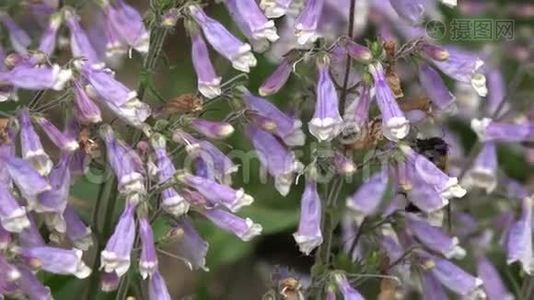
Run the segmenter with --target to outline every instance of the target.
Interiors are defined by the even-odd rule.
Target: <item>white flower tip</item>
[[[323,238],[319,231],[319,235],[311,236],[301,235],[298,233],[294,233],[293,236],[295,240],[299,247],[299,250],[306,255],[308,255],[323,242]]]
[[[248,230],[239,237],[244,241],[249,241],[253,238],[261,234],[261,233],[263,229],[261,225],[253,222],[250,218],[246,218],[246,223]]]
[[[449,6],[450,7],[456,7],[457,5],[457,0],[441,0],[441,2],[445,5]]]
[[[394,117],[390,119],[385,122],[385,127],[381,130],[383,130],[383,135],[388,139],[392,141],[397,141],[402,139],[406,137],[410,130],[410,124],[408,120],[403,116],[401,117]]]
[[[212,99],[222,94],[222,89],[221,91],[220,83],[222,78],[221,77],[217,77],[211,82],[202,82],[199,80],[198,84],[198,88],[199,92],[207,98]]]
[[[236,195],[237,200],[236,203],[234,203],[230,209],[232,212],[236,212],[240,210],[242,207],[251,205],[254,201],[253,197],[245,193],[244,193],[242,189],[240,189]]]
[[[66,83],[67,82],[72,78],[72,70],[69,69],[57,69],[56,78],[52,87],[52,89],[57,90],[63,90]],[[54,69],[56,69],[56,66],[55,64]],[[57,68],[59,68],[59,66],[57,66]]]
[[[218,131],[218,135],[223,138],[227,137],[234,133],[235,129],[234,128],[231,124],[228,123],[221,126]]]
[[[471,120],[471,129],[476,133],[479,138],[479,139],[483,139],[485,132],[486,129],[492,121],[492,119],[488,118],[484,118],[482,119],[475,119]]]
[[[477,73],[475,74],[474,74],[471,80],[471,84],[479,96],[483,97],[487,97],[488,91],[486,84],[486,77],[483,75],[485,74]]]
[[[310,133],[315,136],[318,140],[323,141],[327,141],[331,140],[341,133],[343,121],[340,117],[335,119],[329,117],[322,119],[314,117],[308,124]]]
[[[79,266],[78,264],[76,272],[73,275],[80,279],[83,279],[88,277],[92,272],[91,268],[90,268],[80,261]]]

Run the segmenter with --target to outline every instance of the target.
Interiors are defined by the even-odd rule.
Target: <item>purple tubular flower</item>
[[[251,196],[245,193],[243,189],[235,190],[228,186],[220,184],[208,179],[188,174],[180,175],[179,180],[190,187],[195,189],[211,203],[221,205],[225,207],[233,212],[237,212],[241,207],[250,205],[255,200]]]
[[[92,66],[96,66],[103,67],[102,61],[100,59],[97,53],[91,43],[84,29],[80,26],[79,21],[79,17],[73,10],[67,9],[65,12],[65,17],[66,23],[70,31],[70,43],[72,55],[74,57],[80,57],[87,61],[88,65]]]
[[[280,194],[284,196],[288,194],[296,173],[303,167],[296,159],[294,153],[290,151],[283,145],[272,135],[265,131],[260,129],[253,125],[248,125],[247,130],[247,134],[254,146],[259,159],[263,167],[266,168],[270,175],[274,177],[275,181],[275,187]]]
[[[466,173],[464,179],[466,187],[477,187],[485,189],[486,193],[490,193],[497,187],[497,173],[498,163],[495,143],[491,142],[485,142],[473,165]]]
[[[514,298],[512,294],[508,290],[502,280],[497,270],[493,264],[485,257],[480,257],[477,261],[477,270],[478,276],[482,279],[483,283],[483,288],[487,296],[487,300],[513,300]]]
[[[295,22],[294,33],[297,38],[298,45],[304,45],[315,42],[319,36],[318,29],[319,23],[325,0],[307,0],[303,9],[297,18]]]
[[[191,270],[196,270],[201,269],[205,271],[210,271],[206,266],[206,257],[209,245],[202,238],[194,228],[189,218],[182,218],[180,221],[172,231],[170,235],[179,237],[176,244],[177,246],[176,252],[177,254]]]
[[[189,33],[191,37],[192,45],[192,61],[197,77],[197,81],[198,91],[207,98],[212,99],[218,96],[222,93],[220,84],[223,77],[217,76],[217,75],[209,56],[209,51],[202,35],[197,26],[193,24],[188,24]]]
[[[311,251],[321,245],[323,241],[321,230],[321,200],[317,190],[317,183],[314,181],[307,181],[301,201],[300,219],[299,222],[298,231],[293,234],[294,239],[298,245],[301,252],[307,255],[309,255]]]
[[[62,17],[60,13],[55,13],[50,16],[48,26],[46,30],[43,34],[41,38],[38,50],[51,57],[55,50],[56,44],[57,34],[62,22]]]
[[[245,72],[249,72],[251,67],[256,66],[257,61],[251,51],[251,47],[248,43],[243,43],[232,34],[221,24],[217,21],[207,16],[203,10],[198,5],[192,5],[188,7],[193,18],[201,28],[207,40],[216,51],[230,61],[235,69]]]
[[[286,14],[291,4],[292,0],[261,0],[259,6],[260,4],[260,8],[264,11],[266,17],[269,18],[277,18],[281,17]]]
[[[442,286],[439,282],[431,273],[432,272],[422,272],[421,285],[422,285],[423,297],[426,300],[448,300],[449,298],[446,293]]]
[[[2,270],[2,273],[0,273],[0,295],[4,295],[5,292],[9,292],[16,288],[15,283],[22,276],[18,269],[13,265],[9,263],[2,253],[0,255],[0,270]]]
[[[173,178],[176,170],[166,151],[166,140],[162,135],[154,134],[151,139],[151,143],[155,153],[156,161],[158,170],[157,173],[160,184],[167,182]],[[189,209],[189,205],[185,199],[172,187],[169,187],[161,192],[161,207],[172,215],[179,216],[185,214]]]
[[[458,183],[458,179],[455,177],[450,177],[441,170],[424,156],[417,153],[407,145],[400,145],[399,147],[406,156],[407,164],[413,166],[414,176],[419,178],[436,189],[436,191],[440,193],[443,198],[449,199],[453,197],[460,198],[464,196],[467,192]]]
[[[326,61],[321,61],[317,63],[318,73],[318,79],[316,87],[316,93],[317,97],[314,115],[308,125],[310,133],[316,137],[319,141],[329,141],[336,137],[341,132],[342,128],[343,120],[340,115],[338,105],[338,96],[333,82],[329,73],[329,63],[327,58]]]
[[[206,209],[199,212],[207,218],[218,227],[226,231],[235,235],[244,241],[248,241],[261,233],[262,229],[262,225],[254,223],[250,218],[243,219],[231,213],[221,209],[216,208],[212,209]]]
[[[352,58],[360,62],[365,63],[370,62],[372,58],[372,54],[370,50],[366,47],[359,44],[358,44],[352,40],[346,40],[344,46],[344,47],[347,52],[351,57]]]
[[[186,147],[187,151],[198,158],[202,159],[207,168],[208,174],[219,182],[227,185],[231,184],[231,174],[237,171],[238,167],[226,155],[210,142],[206,141],[199,141],[190,137],[188,142],[192,143]]]
[[[407,172],[409,182],[401,183],[402,188],[406,191],[409,201],[426,213],[431,213],[439,211],[449,203],[448,199],[442,196],[433,186],[428,184],[425,179],[415,175],[413,169],[405,163],[403,172]]]
[[[450,237],[438,227],[434,227],[426,221],[413,214],[406,214],[407,227],[417,240],[421,242],[424,246],[433,251],[441,254],[448,258],[455,258],[460,259],[464,257],[466,253],[464,249],[459,246],[459,240],[455,237]]]
[[[475,54],[467,52],[467,51],[452,47],[447,47],[446,49],[449,54],[448,59],[441,61],[434,60],[433,62],[435,66],[448,76],[460,82],[471,84],[479,96],[484,97],[487,95],[486,80],[485,76],[479,71],[484,64],[484,62],[478,58]]]
[[[496,113],[496,109],[500,106],[502,101],[505,101],[506,93],[506,84],[502,73],[496,69],[492,69],[486,73],[487,78],[488,92],[486,108],[486,115],[492,115]]]
[[[284,58],[282,61],[271,74],[262,84],[257,92],[263,97],[277,93],[285,84],[289,78],[292,71],[292,67],[288,58]]]
[[[25,54],[28,52],[27,49],[31,43],[31,39],[27,33],[15,23],[11,17],[5,12],[0,12],[0,22],[2,22],[6,28],[9,34],[11,44],[13,49],[17,52],[21,54]]]
[[[69,195],[69,191],[71,183],[71,179],[69,167],[69,156],[63,155],[58,163],[49,175],[49,181],[52,188],[50,191],[46,191],[38,195],[36,203],[32,199],[28,199],[29,207],[39,213],[51,213],[59,215],[59,220],[54,220],[59,223],[53,225],[58,226],[56,229],[61,232],[65,232],[65,225],[62,216],[67,204]]]
[[[473,297],[477,295],[484,296],[484,292],[480,288],[482,280],[467,273],[457,266],[449,261],[435,256],[425,255],[424,268],[429,269],[433,276],[444,286],[455,293],[462,296]]]
[[[5,250],[11,244],[12,240],[12,238],[10,232],[8,231],[0,224],[0,250]]]
[[[364,86],[361,91],[359,98],[355,99],[347,108],[345,112],[344,118],[344,127],[347,132],[351,134],[354,134],[356,138],[362,138],[366,133],[366,128],[369,117],[369,110],[371,99],[370,90],[368,86]]]
[[[159,272],[156,272],[150,277],[149,282],[148,292],[149,294],[149,300],[171,300],[171,297],[169,293],[164,279]]]
[[[134,218],[135,204],[127,203],[116,226],[113,234],[109,239],[104,250],[101,253],[101,264],[100,269],[102,269],[106,272],[115,272],[120,277],[126,273],[130,266],[130,256],[133,248],[135,237],[135,222]]]
[[[57,65],[55,64],[50,67],[42,65],[44,66],[35,67],[30,64],[24,63],[20,63],[8,72],[0,72],[0,80],[10,84],[18,88],[32,90],[43,90],[47,89],[58,90],[63,90],[65,83],[71,79],[72,75],[72,71],[68,69],[62,69]]]
[[[244,90],[243,97],[248,107],[262,117],[272,120],[273,124],[276,126],[273,131],[277,136],[281,138],[286,145],[291,146],[302,146],[305,142],[305,135],[301,129],[302,123],[298,120],[291,117],[281,111],[274,105],[266,99],[252,95],[248,90]]]
[[[454,105],[456,98],[448,89],[440,75],[431,67],[427,64],[422,63],[419,68],[419,80],[423,89],[430,98],[435,107],[442,111],[450,111],[454,109],[456,105]]]
[[[91,235],[91,228],[84,223],[76,211],[71,205],[67,204],[67,205],[63,213],[63,217],[65,221],[66,227],[66,234],[70,241],[78,248],[84,251],[88,250],[93,243]]]
[[[139,271],[143,279],[146,279],[149,275],[152,276],[158,269],[158,260],[155,247],[153,233],[149,220],[145,217],[140,217],[138,221],[139,221],[139,234],[141,241],[141,253],[139,263]]]
[[[111,71],[106,69],[98,70],[85,65],[81,69],[83,77],[89,82],[91,86],[102,99],[118,107],[122,106],[132,101],[138,100],[136,91],[131,90],[120,82],[113,78],[113,75]]]
[[[9,187],[3,183],[0,183],[0,223],[2,227],[6,230],[10,232],[20,232],[24,229],[30,227],[30,222],[26,214],[25,208],[19,205],[17,201],[13,196],[10,191]]]
[[[106,149],[108,160],[118,180],[118,191],[123,194],[136,193],[144,193],[145,191],[142,162],[138,154],[127,146],[121,141],[116,138],[111,126],[107,125],[102,125],[100,129],[100,133],[106,145]]]
[[[382,133],[388,140],[397,141],[406,137],[410,131],[410,124],[400,109],[393,93],[386,80],[383,67],[382,69],[382,64],[378,63],[374,65],[369,65],[369,70],[375,82],[376,101],[382,115]]]
[[[522,268],[527,274],[531,274],[534,269],[532,238],[532,199],[529,197],[525,197],[522,201],[522,212],[520,218],[514,222],[508,232],[506,241],[507,263],[510,264],[516,262],[520,262]]]
[[[279,39],[279,37],[276,32],[274,21],[267,19],[263,13],[260,8],[254,0],[226,0],[229,1],[234,1],[235,9],[237,10],[236,13],[242,17],[243,21],[243,26],[245,26],[247,32],[250,32],[251,36],[254,40],[266,39],[271,42],[274,42]]]
[[[421,50],[424,55],[432,60],[439,61],[446,61],[449,57],[449,52],[444,48],[443,47],[428,43],[424,42],[421,46]]]
[[[119,276],[114,272],[101,272],[101,276],[100,289],[104,292],[109,292],[116,291],[118,288],[121,281]]]
[[[199,118],[196,118],[191,121],[191,124],[195,130],[207,137],[213,139],[223,139],[231,135],[234,131],[234,127],[230,123],[224,122],[219,122],[211,121]]]
[[[63,134],[58,128],[44,117],[33,117],[37,124],[39,124],[42,129],[46,134],[51,141],[62,151],[69,153],[74,151],[78,149],[79,145],[75,138],[68,137]]]
[[[118,36],[122,39],[129,45],[137,51],[141,53],[148,53],[150,41],[150,36],[144,24],[142,17],[136,9],[129,5],[123,0],[116,0],[111,4],[106,1],[103,8],[108,20]]]
[[[388,187],[388,178],[387,173],[381,171],[376,173],[361,184],[357,191],[351,196],[347,198],[346,205],[352,215],[358,224],[362,222],[364,217],[374,214],[377,210],[383,198]]]
[[[37,247],[46,246],[45,242],[38,229],[30,214],[29,218],[30,222],[30,226],[22,231],[18,234],[18,238],[21,245],[21,246],[26,247]]]
[[[424,7],[423,2],[425,1],[419,0],[390,0],[391,5],[399,16],[413,24],[417,24],[422,20],[424,12]]]
[[[82,256],[82,251],[78,249],[74,249],[70,250],[45,246],[40,247],[20,248],[20,254],[31,261],[36,260],[41,269],[51,273],[67,275],[71,274],[81,279],[88,277],[91,273],[91,269],[85,265],[81,258]]]
[[[74,104],[76,116],[79,121],[84,124],[97,123],[101,122],[102,120],[101,112],[99,108],[89,97],[82,86],[79,80],[74,80],[73,83],[74,91],[75,95],[74,100]]]
[[[489,118],[484,118],[482,119],[475,119],[471,120],[471,128],[478,136],[481,141],[491,141],[512,143],[516,143],[526,141],[534,141],[534,123],[530,122],[518,123],[507,123],[497,122]]]
[[[339,290],[343,296],[345,300],[364,300],[364,297],[355,289],[351,286],[347,278],[344,274],[338,273],[334,275],[334,279],[336,283]]]
[[[30,269],[25,266],[21,265],[17,265],[17,268],[21,275],[17,282],[19,288],[29,299],[34,300],[51,300],[53,299],[49,288],[43,285]]]
[[[38,172],[43,175],[47,175],[51,171],[53,164],[49,157],[44,150],[39,137],[35,131],[31,122],[31,118],[28,109],[24,109],[20,111],[19,117],[20,129],[21,150],[23,158],[27,161],[31,163]]]

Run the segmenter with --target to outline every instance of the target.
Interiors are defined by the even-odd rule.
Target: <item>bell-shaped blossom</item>
[[[376,96],[376,100],[382,116],[382,131],[384,136],[391,141],[397,141],[407,136],[410,129],[410,125],[400,108],[390,87],[387,82],[382,65],[378,63],[377,64],[369,66],[369,70],[374,80],[374,85]]]
[[[149,279],[148,289],[149,299],[150,300],[170,300],[172,299],[167,288],[167,286],[164,279],[159,272],[155,272]]]
[[[464,257],[466,253],[464,249],[460,247],[458,238],[454,237],[450,237],[438,227],[433,226],[426,221],[412,214],[407,213],[406,216],[406,221],[407,227],[416,239],[424,245],[428,249],[441,254],[448,258],[454,257],[460,259]]]
[[[188,30],[191,37],[192,47],[192,51],[191,55],[194,69],[197,76],[197,87],[199,92],[204,96],[210,99],[212,99],[218,96],[222,93],[221,88],[221,83],[222,77],[217,75],[209,56],[209,51],[202,35],[196,25],[192,24],[188,24]]]
[[[491,193],[497,186],[497,173],[498,163],[497,159],[496,146],[494,142],[485,142],[483,145],[481,150],[474,162],[472,167],[466,172],[463,182],[467,188],[472,187],[484,188],[487,193]]]
[[[213,209],[206,209],[199,211],[203,215],[218,227],[226,231],[235,235],[239,238],[244,241],[248,241],[260,234],[262,230],[262,226],[253,222],[252,220],[248,218],[244,219],[238,216],[226,211],[222,209],[215,208]]]
[[[248,8],[242,9],[237,6],[240,6],[242,1],[230,0],[225,0],[224,3],[227,8],[235,24],[251,44],[254,51],[260,53],[266,51],[269,47],[269,40],[267,35],[272,39],[278,39],[274,25],[273,21],[267,20],[254,2],[256,7],[253,11],[247,12]],[[243,12],[247,13],[251,12],[255,14],[259,13],[263,22],[258,18],[258,22],[251,22],[250,19],[255,17],[245,14]],[[253,32],[251,25],[258,27],[258,25],[265,25],[264,30],[260,27],[254,29],[260,32]],[[248,0],[243,1],[247,2]]]
[[[507,91],[506,88],[506,83],[503,77],[503,73],[496,69],[492,69],[486,73],[487,80],[488,92],[485,109],[487,115],[494,115],[498,107],[501,106],[502,102],[505,101]],[[505,109],[508,105],[506,102],[504,106]],[[501,110],[506,112],[506,109]],[[499,117],[500,115],[496,116]]]
[[[265,39],[271,42],[275,42],[279,37],[276,32],[274,21],[268,20],[261,10],[256,1],[252,0],[228,0],[235,4],[230,6],[236,11],[231,15],[240,15],[244,21],[242,25],[246,27],[246,32],[250,32],[251,36],[254,40]]]
[[[64,11],[65,20],[70,32],[70,45],[73,58],[74,57],[78,57],[82,58],[86,61],[88,65],[102,67],[102,63],[98,55],[90,41],[85,31],[79,23],[79,16],[72,10],[68,9]]]
[[[148,53],[150,42],[150,36],[148,31],[139,12],[134,8],[126,3],[124,0],[108,1],[104,1],[103,9],[108,21],[112,26],[118,37],[119,37],[131,47],[141,53]]]
[[[261,0],[259,6],[260,4],[260,8],[264,11],[266,17],[269,18],[278,18],[284,16],[290,7],[292,0]]]
[[[247,135],[252,142],[262,166],[267,169],[268,173],[275,178],[275,187],[280,194],[284,196],[288,194],[296,173],[299,172],[302,166],[298,160],[296,160],[294,153],[290,151],[283,145],[271,134],[253,125],[248,125],[247,130]]]
[[[410,165],[413,166],[414,177],[418,177],[428,184],[434,187],[444,198],[449,199],[453,197],[460,198],[464,196],[467,192],[458,183],[458,179],[455,177],[450,177],[424,156],[417,153],[410,147],[406,145],[400,145],[399,147],[406,157],[408,167],[406,171],[411,169]]]
[[[63,217],[65,221],[66,229],[66,235],[70,241],[74,244],[75,247],[84,251],[88,250],[93,243],[91,233],[92,233],[91,228],[84,223],[76,211],[71,205],[67,204],[67,205],[63,213]]]
[[[245,72],[249,72],[251,67],[256,66],[257,61],[251,51],[251,47],[248,43],[243,43],[232,34],[221,24],[217,21],[207,16],[200,6],[194,5],[189,6],[189,10],[193,18],[201,28],[205,37],[212,47],[220,54],[230,61],[235,69]]]
[[[37,260],[38,264],[40,268],[50,273],[67,275],[71,274],[82,279],[88,277],[91,273],[91,269],[85,265],[81,258],[82,258],[82,251],[78,249],[74,249],[70,250],[46,246],[39,247],[21,248],[18,252],[27,259],[33,260]]]
[[[243,97],[248,107],[259,115],[267,119],[271,120],[275,127],[272,132],[282,139],[285,144],[289,146],[303,146],[305,141],[305,136],[301,128],[302,124],[300,120],[295,119],[281,111],[277,107],[267,100],[263,98],[254,96],[244,88]]]
[[[375,214],[384,197],[388,187],[388,177],[386,172],[377,172],[363,182],[355,193],[347,198],[346,205],[352,215],[358,224],[362,222],[364,217]]]
[[[280,64],[276,68],[262,84],[259,88],[258,93],[264,97],[273,94],[277,93],[286,83],[293,69],[289,59],[285,57]]]
[[[100,269],[102,269],[106,272],[115,272],[120,277],[126,273],[130,266],[130,257],[134,245],[135,235],[135,222],[134,217],[135,205],[127,202],[124,210],[120,217],[113,234],[109,239],[104,250],[101,253],[101,264]]]
[[[340,273],[338,273],[334,275],[334,279],[340,292],[345,300],[364,300],[364,297],[355,289],[350,285],[350,283],[345,275]]]
[[[138,221],[139,223],[139,234],[141,241],[141,253],[139,263],[139,271],[143,279],[145,279],[153,274],[158,271],[158,260],[155,247],[154,240],[153,232],[151,227],[150,222],[146,217],[140,217]]]
[[[13,19],[9,16],[7,12],[0,12],[0,20],[7,30],[10,40],[12,48],[17,52],[21,54],[25,54],[28,52],[27,48],[31,45],[31,39],[29,35],[13,21]]]
[[[50,289],[42,284],[41,282],[31,270],[27,267],[19,264],[17,268],[20,273],[21,277],[17,280],[17,284],[22,293],[26,295],[29,299],[48,300],[53,300],[52,295]]]
[[[207,271],[209,270],[206,265],[206,257],[209,245],[198,233],[193,226],[189,218],[183,218],[172,230],[170,234],[172,237],[175,236],[177,237],[175,254],[176,253],[192,271],[200,269]]]
[[[101,112],[99,108],[89,97],[82,86],[79,80],[73,80],[74,99],[74,103],[75,113],[78,120],[82,123],[98,123],[102,121],[102,117]]]
[[[391,5],[399,16],[413,24],[417,24],[422,20],[424,13],[424,0],[390,0]]]
[[[108,160],[118,180],[118,191],[123,194],[138,193],[144,193],[145,191],[142,162],[138,154],[121,140],[117,139],[113,130],[110,125],[102,125],[100,129],[100,134],[106,146],[106,151]]]
[[[113,75],[111,71],[106,69],[95,69],[86,65],[84,65],[81,70],[83,76],[89,83],[95,92],[106,102],[108,102],[118,107],[122,106],[137,99],[137,95],[136,91],[131,90],[120,82],[113,78]]]
[[[487,95],[486,79],[483,73],[481,73],[481,68],[485,63],[475,54],[453,47],[447,47],[447,49],[449,56],[446,60],[440,61],[434,60],[433,62],[435,66],[448,76],[460,82],[471,84],[479,96],[484,97]]]
[[[151,139],[151,144],[154,150],[156,159],[157,169],[157,174],[160,184],[164,183],[172,179],[176,172],[174,165],[168,155],[166,149],[166,140],[162,135],[154,134]],[[189,205],[185,199],[172,187],[169,187],[161,192],[161,204],[162,208],[171,214],[178,216],[185,214],[189,209]]]
[[[329,141],[336,137],[341,132],[342,128],[343,120],[340,115],[338,105],[339,99],[333,82],[329,73],[329,62],[318,62],[318,79],[316,87],[316,93],[317,97],[315,107],[315,111],[313,117],[308,125],[311,134],[321,141]]]
[[[427,64],[421,64],[419,67],[419,80],[423,89],[430,98],[432,102],[435,107],[442,111],[449,111],[454,110],[456,97],[451,93],[445,84],[443,80],[436,70]]]
[[[481,257],[477,259],[477,272],[478,276],[482,279],[483,283],[483,288],[487,296],[487,300],[513,300],[514,298],[503,282],[497,270],[493,264],[485,257]]]
[[[325,0],[309,0],[305,2],[304,7],[295,21],[294,29],[294,33],[297,38],[298,45],[304,45],[309,44],[315,42],[320,35],[318,31],[319,23]]]
[[[62,17],[60,13],[55,13],[50,16],[48,25],[41,37],[38,50],[47,55],[51,57],[54,52],[56,47],[57,34],[62,22]]]
[[[22,109],[19,114],[21,149],[23,158],[31,163],[38,172],[43,175],[47,175],[51,171],[53,164],[49,157],[44,150],[39,137],[36,132],[32,124],[30,115],[28,109]]]
[[[532,199],[529,197],[525,197],[522,201],[522,210],[520,218],[514,222],[510,229],[508,230],[506,243],[507,261],[508,265],[517,261],[521,264],[522,268],[527,274],[531,274],[534,269],[534,263],[533,258],[534,256],[532,242],[533,244],[532,235]]]
[[[369,87],[365,86],[361,89],[359,97],[354,100],[346,109],[343,119],[344,119],[344,132],[353,135],[357,139],[364,137],[367,133],[366,131],[367,125],[369,118],[369,110],[371,99],[371,92]]]
[[[47,89],[58,90],[63,90],[66,82],[70,80],[72,76],[72,70],[67,69],[63,69],[59,66],[55,64],[51,66],[47,66],[43,65],[39,66],[32,66],[31,64],[21,63],[10,70],[5,72],[0,72],[0,81],[10,84],[17,88],[32,90],[43,90]]]
[[[76,150],[80,147],[76,139],[71,137],[65,136],[55,125],[45,118],[39,116],[34,118],[35,122],[38,124],[48,137],[60,150],[68,153]]]
[[[422,272],[421,277],[421,281],[423,296],[425,300],[448,300],[449,298],[445,290],[438,280],[429,272]]]
[[[231,135],[234,131],[234,127],[230,123],[224,122],[211,121],[199,118],[194,118],[196,119],[191,120],[191,124],[194,129],[205,136],[212,139],[223,139]]]
[[[491,141],[512,143],[516,143],[526,141],[534,141],[534,123],[530,122],[516,123],[510,123],[498,122],[488,118],[483,118],[481,119],[475,119],[471,120],[471,127],[481,141]]]
[[[467,297],[485,296],[484,292],[481,290],[482,280],[469,274],[451,262],[445,259],[436,256],[424,255],[425,259],[423,267],[431,272],[432,275],[444,286],[456,294]]]
[[[225,185],[219,184],[211,180],[201,177],[195,176],[188,174],[180,175],[179,180],[190,187],[195,189],[211,203],[221,205],[227,208],[233,212],[237,212],[241,207],[251,205],[254,199],[250,195],[246,194],[242,188],[237,190]]]
[[[65,226],[64,221],[62,216],[67,204],[69,196],[69,191],[71,183],[71,179],[69,165],[69,156],[63,155],[58,163],[51,172],[48,178],[52,188],[50,191],[46,191],[38,195],[36,202],[31,199],[28,199],[29,207],[37,212],[44,213],[50,213],[55,214],[58,219],[53,221],[58,223],[53,227],[58,226],[60,232],[64,232]]]
[[[317,188],[317,182],[311,180],[306,183],[304,192],[301,199],[300,219],[298,229],[293,235],[295,240],[298,245],[301,252],[308,255],[323,242],[323,237],[321,231],[321,200]]]
[[[0,223],[4,229],[10,232],[19,232],[31,225],[26,214],[26,211],[24,207],[20,206],[16,199],[13,196],[8,186],[3,183],[0,183]]]

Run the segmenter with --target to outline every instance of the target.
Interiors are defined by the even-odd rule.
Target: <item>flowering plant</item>
[[[409,298],[528,299],[533,298],[532,195],[528,182],[530,171],[518,172],[511,164],[533,162],[534,120],[519,93],[531,77],[533,38],[520,36],[506,44],[460,45],[457,38],[474,39],[482,34],[480,26],[460,35],[457,18],[451,21],[450,40],[434,36],[451,14],[493,14],[494,2],[435,0],[229,0],[214,1],[150,0],[147,8],[131,0],[41,1],[7,1],[0,5],[0,271],[0,298],[45,299],[71,299],[76,292],[85,299],[176,299],[194,292],[192,282],[178,288],[176,282],[192,274],[211,290],[196,292],[200,296],[246,299],[262,296],[266,299],[398,299]],[[248,258],[253,263],[242,270],[266,275],[237,280],[239,285],[221,288],[221,270]],[[507,13],[519,18],[532,13],[532,4],[510,4]],[[520,66],[508,85],[505,64],[508,60]],[[252,279],[263,287],[249,291],[242,283]],[[191,271],[176,269],[175,259]],[[505,26],[490,36],[499,39]]]

